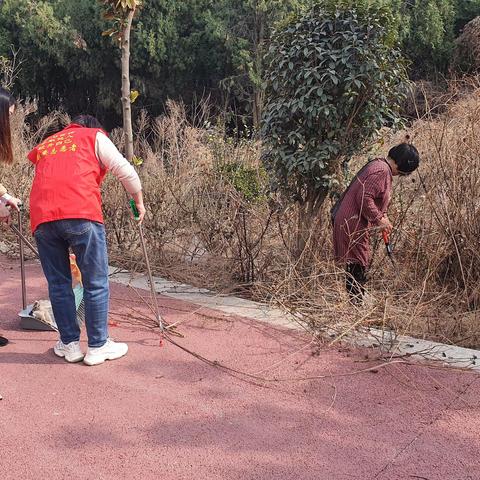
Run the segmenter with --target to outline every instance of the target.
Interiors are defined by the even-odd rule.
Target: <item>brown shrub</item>
[[[182,105],[170,103],[166,116],[155,119],[142,115],[137,122],[136,153],[145,161],[139,170],[144,186],[147,209],[145,232],[155,273],[177,280],[226,292],[240,289],[254,298],[280,305],[297,316],[303,325],[320,329],[342,322],[392,328],[399,332],[470,346],[480,346],[480,335],[475,310],[479,296],[480,255],[477,248],[480,229],[480,90],[477,83],[470,83],[468,95],[455,94],[456,103],[445,103],[446,113],[440,116],[426,115],[407,131],[394,136],[385,131],[384,139],[369,153],[375,157],[409,135],[421,152],[423,162],[419,172],[409,179],[397,180],[390,215],[396,227],[394,238],[396,267],[390,265],[378,237],[373,242],[374,253],[369,290],[373,300],[363,309],[352,308],[345,294],[343,273],[332,259],[331,233],[326,204],[302,258],[294,261],[289,253],[295,237],[297,209],[265,194],[268,181],[260,164],[260,145],[254,141],[228,138],[218,127],[204,126],[206,114],[194,122],[188,121]],[[111,261],[134,271],[144,270],[137,229],[131,221],[126,194],[116,180],[108,177],[104,185],[104,205]],[[20,110],[15,120],[16,156],[21,158],[57,117],[50,116],[37,128],[27,128]],[[27,199],[33,169],[24,161],[19,161],[13,169],[0,172],[3,180],[13,192]],[[367,159],[361,156],[352,164],[352,172]],[[122,131],[115,131],[112,138],[121,146]]]

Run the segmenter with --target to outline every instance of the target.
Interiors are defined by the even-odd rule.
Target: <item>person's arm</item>
[[[127,192],[133,197],[139,213],[140,223],[145,215],[145,209],[143,201],[142,187],[140,179],[133,166],[126,160],[113,143],[104,133],[97,133],[95,149],[97,157],[103,168],[112,173],[122,184]]]
[[[392,227],[388,218],[376,205],[375,200],[382,197],[383,195],[387,195],[387,191],[385,179],[385,174],[382,172],[377,172],[370,175],[366,178],[362,186],[361,215],[369,221],[369,223],[382,229],[383,230],[387,230],[389,234]]]
[[[7,190],[4,186],[0,184],[0,202],[4,204],[9,205],[18,211],[22,201],[12,196],[7,193]]]
[[[6,203],[6,202],[3,197],[8,194],[5,193],[1,196],[0,197],[0,223],[5,223],[9,224],[11,220],[10,211],[5,207]],[[1,184],[0,186],[0,194],[2,191],[5,192],[6,190]]]
[[[6,208],[6,205],[11,205],[11,204],[12,200],[17,200],[12,197],[7,193],[5,188],[0,184],[0,192],[5,192],[0,197],[0,223],[4,223],[11,224],[11,215],[9,209]],[[12,205],[15,209],[17,205]]]
[[[17,211],[19,211],[21,204],[22,206],[22,201],[19,199],[12,196],[7,193],[3,194],[5,195],[0,196],[0,201],[5,204],[10,206],[16,210]]]

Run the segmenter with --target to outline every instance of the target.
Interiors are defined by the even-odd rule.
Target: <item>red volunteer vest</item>
[[[100,187],[106,172],[101,166],[95,152],[96,135],[101,129],[86,128],[76,124],[72,124],[60,132],[49,137],[31,151],[28,155],[29,160],[35,165],[35,175],[30,195],[30,206],[31,228],[33,233],[41,223],[67,219],[84,219],[103,223]]]

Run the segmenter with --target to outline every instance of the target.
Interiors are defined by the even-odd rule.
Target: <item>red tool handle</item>
[[[388,232],[384,231],[383,230],[382,234],[388,257],[391,259],[392,263],[394,263],[393,255],[393,251],[392,247],[390,243],[390,236]]]

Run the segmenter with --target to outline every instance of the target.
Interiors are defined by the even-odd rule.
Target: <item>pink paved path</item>
[[[21,301],[18,265],[0,256],[0,328],[12,342],[0,351],[0,391],[5,398],[0,402],[0,479],[65,479],[109,480],[125,479],[206,480],[227,479],[242,480],[297,479],[312,480],[377,479],[480,480],[480,375],[399,364],[348,377],[334,376],[376,364],[364,361],[361,352],[323,348],[313,354],[307,337],[244,319],[191,315],[196,306],[161,297],[162,309],[167,321],[183,321],[181,331],[186,335],[181,344],[243,371],[279,377],[330,375],[330,379],[257,385],[237,379],[204,364],[171,345],[160,348],[154,332],[126,325],[111,328],[111,335],[130,344],[128,357],[96,367],[68,364],[54,356],[51,348],[56,334],[20,331],[16,316]],[[112,320],[121,322],[120,313],[147,312],[131,289],[113,285]],[[38,266],[30,263],[27,268],[30,300],[45,297],[45,285]]]

